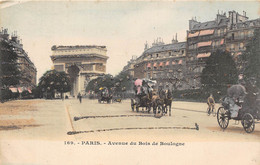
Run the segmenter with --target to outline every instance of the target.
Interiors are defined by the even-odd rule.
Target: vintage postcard
[[[101,164],[115,165],[128,164],[140,165],[149,164],[237,164],[260,165],[260,99],[259,95],[260,79],[260,7],[258,1],[94,1],[0,1],[0,133],[0,165]]]

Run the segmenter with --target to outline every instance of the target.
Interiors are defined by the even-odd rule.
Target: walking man
[[[79,92],[78,95],[79,96],[77,96],[81,104],[82,100],[82,96]]]

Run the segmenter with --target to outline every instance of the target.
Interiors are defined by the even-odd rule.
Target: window
[[[219,37],[221,32],[219,28],[217,32],[218,34]]]
[[[155,72],[153,75],[153,78],[157,78],[157,76]]]
[[[215,46],[219,46],[219,42],[217,41],[215,41]]]
[[[239,45],[239,49],[244,49],[244,43],[240,43]]]
[[[159,56],[157,53],[156,55],[157,59]]]
[[[171,52],[169,52],[169,56],[171,56]]]
[[[232,38],[230,39],[234,40],[234,33],[232,33]]]
[[[244,38],[244,32],[241,32],[240,35],[241,38]]]
[[[230,50],[234,50],[235,48],[234,49],[234,44],[231,44]]]
[[[184,50],[182,50],[181,53],[184,54]]]

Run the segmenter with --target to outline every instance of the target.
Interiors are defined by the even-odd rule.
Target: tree
[[[214,93],[219,92],[223,94],[225,94],[228,87],[229,86],[237,83],[238,76],[238,72],[236,68],[236,65],[230,53],[226,51],[217,50],[217,51],[212,53],[210,57],[207,59],[205,67],[202,72],[201,79],[201,83],[204,89],[208,92]]]
[[[42,92],[46,92],[47,96],[49,93],[52,98],[55,92],[60,92],[62,97],[64,92],[69,92],[71,89],[71,85],[69,76],[64,72],[59,72],[55,70],[50,70],[45,73],[44,74],[40,79],[39,86],[41,90],[42,88]]]
[[[86,89],[86,91],[94,91],[97,93],[101,87],[106,87],[110,90],[113,89],[115,93],[116,92],[122,92],[128,90],[130,90],[132,86],[131,76],[126,73],[120,72],[122,73],[120,73],[114,77],[112,75],[108,74],[99,77],[90,81],[87,86]]]
[[[20,72],[18,68],[18,65],[17,60],[18,56],[13,45],[12,45],[8,42],[5,40],[0,40],[0,87],[3,88],[7,88],[12,85],[16,85],[19,84],[20,76]]]
[[[252,77],[256,78],[257,84],[256,84],[259,88],[260,86],[260,29],[255,29],[253,38],[251,39],[246,47],[246,51],[244,52],[242,58],[243,56],[243,61],[247,62],[246,63],[244,74],[246,78],[248,78]]]

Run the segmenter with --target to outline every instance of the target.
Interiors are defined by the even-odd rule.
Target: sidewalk
[[[50,100],[37,99],[33,100],[16,100],[0,104],[0,140],[7,139],[22,139],[45,140],[63,140],[70,137],[67,136],[67,131],[71,131],[71,127],[69,122],[68,115],[65,108],[64,102],[60,100]]]

